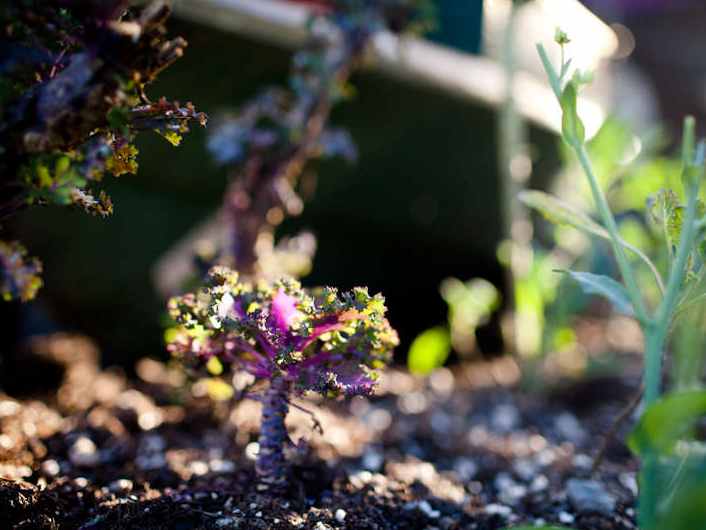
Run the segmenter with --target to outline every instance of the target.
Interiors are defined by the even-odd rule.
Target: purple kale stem
[[[282,377],[274,377],[271,381],[270,386],[262,399],[263,406],[259,442],[259,451],[256,464],[256,469],[259,480],[258,489],[272,493],[281,493],[286,489],[288,470],[284,453],[284,448],[289,439],[285,424],[285,418],[289,409],[288,397],[290,389],[289,381]]]

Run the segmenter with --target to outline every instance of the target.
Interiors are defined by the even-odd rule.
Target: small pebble
[[[525,458],[520,458],[514,462],[513,467],[513,471],[523,480],[529,482],[537,473],[537,466],[534,462],[529,459]]]
[[[94,467],[100,463],[100,456],[97,450],[95,443],[89,438],[85,436],[80,436],[71,446],[68,451],[69,458],[73,465],[80,467]]]
[[[638,484],[634,473],[624,472],[619,475],[619,480],[621,484],[628,490],[629,490],[632,495],[637,496],[638,492]]]
[[[430,423],[431,429],[438,434],[442,435],[441,441],[446,441],[450,439],[448,435],[452,425],[452,420],[451,416],[442,410],[433,412],[431,418]]]
[[[144,436],[141,441],[140,445],[140,449],[146,452],[159,452],[163,451],[166,447],[166,442],[162,436],[155,434],[150,434]]]
[[[160,453],[149,455],[139,455],[135,460],[135,464],[138,469],[146,471],[159,469],[165,467],[167,463],[164,454]]]
[[[579,444],[585,440],[587,436],[586,432],[581,425],[578,419],[572,413],[565,412],[556,417],[554,422],[554,426],[560,436],[573,443]]]
[[[190,463],[188,467],[191,472],[195,475],[199,476],[207,474],[209,472],[209,468],[207,463],[202,461],[197,460]]]
[[[437,394],[445,398],[453,392],[455,382],[453,374],[448,368],[440,368],[431,373],[429,380],[429,384],[432,390]]]
[[[552,465],[556,460],[557,456],[554,450],[550,448],[545,448],[539,452],[536,456],[536,460],[538,464],[542,467],[546,467]]]
[[[563,524],[571,524],[575,521],[575,517],[571,514],[567,512],[563,511],[558,514],[559,521]]]
[[[435,519],[440,516],[440,511],[434,510],[430,504],[427,500],[423,500],[418,503],[418,507],[420,511],[421,511],[430,518]]]
[[[364,420],[374,431],[383,431],[391,425],[392,419],[390,412],[382,408],[377,408],[372,410],[364,416]]]
[[[594,480],[571,479],[567,483],[567,492],[569,500],[575,509],[580,512],[593,512],[606,514],[614,511],[616,504],[616,500],[614,496],[608,492],[603,484]]]
[[[520,419],[519,411],[516,406],[509,404],[502,404],[495,407],[491,413],[490,422],[494,430],[502,433],[509,432],[519,425]]]
[[[424,412],[428,407],[428,402],[427,398],[423,392],[417,391],[418,392],[405,393],[398,398],[398,407],[403,413],[412,415]]]
[[[345,520],[347,513],[345,510],[338,508],[335,513],[335,518],[338,522],[343,523]]]
[[[51,477],[58,475],[60,471],[60,467],[57,461],[52,459],[48,459],[43,462],[40,467],[41,472],[46,476]]]
[[[384,461],[384,457],[381,453],[370,448],[368,448],[363,455],[361,463],[362,467],[368,470],[374,471],[378,471],[381,467]]]
[[[468,489],[471,494],[478,495],[483,491],[483,483],[479,481],[473,481],[468,484]]]
[[[209,460],[209,466],[212,471],[218,473],[232,473],[235,469],[235,463],[229,460],[224,460],[217,458]]]
[[[475,461],[470,458],[466,457],[459,457],[454,463],[454,470],[457,474],[459,479],[463,482],[466,482],[470,480],[475,476],[478,471],[478,466]]]
[[[540,492],[544,490],[548,487],[549,483],[548,479],[545,475],[541,474],[536,476],[532,481],[530,487],[530,491],[535,493]]]
[[[259,442],[252,442],[248,443],[245,449],[245,454],[247,459],[254,461],[256,460],[259,453]]]
[[[500,504],[492,503],[485,506],[484,510],[487,514],[492,515],[499,515],[505,517],[509,516],[512,512],[512,509],[508,506]]]
[[[579,453],[574,456],[573,460],[573,464],[575,467],[588,470],[593,466],[593,460],[590,456],[583,454]]]
[[[452,530],[458,528],[458,520],[453,517],[448,516],[441,519],[439,523],[441,530]]]
[[[120,479],[112,482],[109,486],[109,490],[114,493],[128,493],[132,491],[133,487],[133,481],[126,479]]]
[[[527,494],[527,487],[517,482],[507,473],[499,473],[495,480],[495,486],[498,492],[498,497],[504,504],[514,505],[516,502]]]

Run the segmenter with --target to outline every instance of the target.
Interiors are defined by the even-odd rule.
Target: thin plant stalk
[[[530,174],[513,175],[512,163],[515,158],[526,155],[526,127],[521,116],[517,112],[515,98],[513,94],[517,69],[515,53],[515,37],[517,33],[517,16],[518,6],[513,2],[505,22],[505,27],[503,31],[502,64],[505,75],[505,94],[503,104],[498,117],[498,161],[501,180],[501,207],[502,235],[505,243],[509,243],[508,265],[504,268],[507,290],[506,305],[512,324],[506,328],[505,338],[513,352],[528,348],[532,354],[536,353],[534,345],[528,345],[520,330],[513,287],[515,278],[522,276],[523,272],[519,268],[513,256],[516,252],[516,247],[528,248],[531,243],[531,234],[520,234],[512,229],[513,225],[526,222],[529,218],[522,204],[513,199],[526,184]]]
[[[696,233],[697,202],[701,176],[690,180],[688,174],[693,158],[693,150],[688,147],[693,146],[694,126],[693,118],[685,119],[684,144],[685,184],[688,200],[682,232],[675,260],[670,272],[666,293],[661,302],[654,322],[645,329],[646,345],[646,358],[644,378],[645,382],[645,404],[649,406],[659,399],[663,351],[670,325],[674,316],[679,294],[685,275],[685,271]],[[657,484],[658,458],[655,453],[648,453],[643,460],[643,465],[640,495],[640,511],[639,515],[640,525],[645,530],[652,530],[656,528],[659,493]],[[695,163],[703,166],[704,152],[704,145],[700,144]]]
[[[649,319],[645,304],[633,269],[627,258],[617,224],[603,192],[593,171],[592,165],[584,144],[574,147],[575,152],[581,166],[588,179],[594,201],[605,227],[610,234],[612,247],[622,276],[638,319],[643,326],[649,323]]]
[[[285,423],[289,408],[288,397],[290,390],[288,382],[282,377],[276,377],[271,381],[270,386],[262,398],[262,416],[259,440],[259,450],[256,463],[256,470],[259,482],[258,489],[272,493],[282,493],[287,484],[287,465],[284,453],[284,448],[289,439]]]

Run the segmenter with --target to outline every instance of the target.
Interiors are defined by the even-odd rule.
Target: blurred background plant
[[[199,261],[206,264],[221,263],[234,267],[245,276],[275,278],[284,275],[302,276],[309,272],[316,244],[309,232],[284,238],[276,248],[275,230],[286,218],[299,215],[303,209],[302,193],[310,195],[315,184],[312,163],[318,159],[340,157],[352,164],[357,160],[357,150],[348,130],[331,126],[330,115],[335,106],[351,97],[355,90],[348,80],[359,65],[373,35],[387,29],[397,32],[417,32],[430,28],[433,24],[431,4],[426,0],[378,0],[370,2],[355,0],[339,0],[320,7],[307,20],[307,37],[305,46],[293,55],[290,74],[286,88],[266,88],[232,115],[220,115],[209,136],[208,149],[217,164],[227,169],[230,179],[218,218],[200,231],[208,233],[196,245],[210,250],[210,255],[201,255]],[[185,258],[178,255],[160,266],[157,276],[165,291],[174,290],[175,285],[168,283],[184,266],[174,262]]]
[[[126,1],[88,2],[72,6],[59,2],[28,1],[5,3],[0,9],[0,151],[0,171],[3,180],[0,189],[0,221],[4,221],[30,206],[54,204],[74,206],[91,214],[105,217],[113,212],[112,201],[105,191],[93,191],[106,172],[116,176],[137,172],[137,148],[132,144],[138,131],[153,130],[174,145],[179,144],[191,121],[204,125],[207,118],[189,103],[184,106],[162,99],[152,103],[145,93],[147,85],[183,54],[187,42],[181,38],[167,39],[164,23],[171,11],[161,1],[133,10]],[[37,258],[28,258],[22,244],[14,241],[0,244],[0,293],[4,300],[20,299],[25,302],[33,298],[41,285],[41,264]]]
[[[440,293],[448,308],[447,325],[430,328],[422,332],[412,341],[407,357],[408,368],[413,374],[427,375],[445,364],[452,350],[463,359],[477,352],[476,330],[480,326],[487,323],[491,315],[500,305],[500,294],[497,288],[485,280],[476,278],[464,283],[456,278],[448,278],[440,285]]]

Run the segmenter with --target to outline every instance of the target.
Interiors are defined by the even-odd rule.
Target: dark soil
[[[308,413],[294,409],[287,419],[293,441],[303,440],[289,457],[293,463],[290,492],[283,498],[269,498],[256,492],[253,466],[259,418],[259,403],[251,401],[213,403],[203,395],[203,383],[188,391],[179,370],[148,359],[138,363],[136,380],[130,381],[119,371],[100,371],[97,351],[91,343],[79,337],[59,335],[34,342],[24,355],[25,370],[4,371],[14,395],[0,394],[0,478],[0,528],[35,529],[337,529],[462,529],[493,530],[520,524],[557,524],[588,530],[626,530],[635,528],[636,463],[619,440],[611,445],[601,469],[591,477],[593,457],[614,417],[635,391],[636,383],[613,379],[598,380],[542,397],[517,391],[518,368],[510,359],[441,370],[425,381],[395,370],[387,371],[376,397],[330,403],[307,399],[296,401],[313,412],[324,430],[318,434]]]

